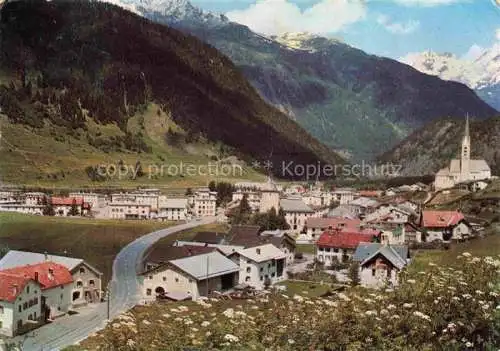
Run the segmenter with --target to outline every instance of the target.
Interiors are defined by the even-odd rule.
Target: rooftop
[[[26,285],[33,279],[20,275],[16,275],[3,272],[0,271],[0,301],[14,302],[19,295],[23,290]]]
[[[72,283],[73,279],[71,274],[65,266],[50,261],[31,265],[26,265],[0,271],[1,272],[9,274],[16,275],[38,281],[41,285],[42,290],[50,289],[55,287]]]
[[[280,259],[285,258],[285,253],[272,244],[267,244],[259,246],[253,247],[237,251],[238,254],[251,260],[257,262],[262,262],[274,259]]]
[[[305,204],[301,198],[286,198],[280,200],[280,207],[286,212],[297,212],[308,213],[312,213],[314,212],[310,207]]]
[[[455,211],[433,211],[430,210],[426,211],[422,211],[422,226],[425,227],[442,228],[457,225],[460,221],[464,220],[464,216],[461,212]]]
[[[209,278],[237,272],[239,271],[239,266],[235,263],[217,251],[210,253],[188,257],[170,261],[169,263],[174,266],[198,280],[203,280]]]
[[[364,233],[345,231],[326,231],[321,235],[316,243],[316,246],[347,249],[355,249],[359,243],[364,242],[372,242],[374,235]]]

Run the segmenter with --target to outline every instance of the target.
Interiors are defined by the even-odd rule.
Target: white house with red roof
[[[337,230],[325,231],[320,237],[316,243],[316,257],[318,261],[323,262],[326,266],[330,265],[336,261],[341,262],[346,262],[351,258],[360,242],[372,242],[378,231],[352,231],[348,229],[344,230]]]
[[[77,215],[84,215],[90,212],[90,204],[84,201],[83,197],[53,197],[49,200],[54,210],[56,216],[66,216],[70,215],[72,207],[76,208]]]
[[[33,328],[37,326],[42,319],[42,305],[41,284],[30,277],[22,275],[7,273],[0,270],[0,335],[11,337]]]
[[[0,271],[0,273],[17,276],[21,278],[32,280],[39,284],[41,291],[42,314],[45,319],[52,319],[62,315],[68,312],[71,306],[71,294],[73,286],[73,278],[70,272],[65,266],[50,261],[31,265],[26,265]]]
[[[361,224],[361,220],[341,217],[311,217],[306,220],[305,228],[306,232],[299,235],[296,241],[302,241],[313,242],[317,241],[319,237],[324,231],[328,230],[348,228],[355,230],[357,230]]]
[[[421,215],[420,226],[421,228],[425,229],[427,237],[425,241],[430,242],[437,240],[445,241],[456,240],[463,240],[473,235],[472,229],[462,213],[458,211],[430,210],[424,210]]]

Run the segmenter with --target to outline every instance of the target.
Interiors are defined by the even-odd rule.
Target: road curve
[[[202,219],[160,230],[144,235],[130,243],[119,252],[113,263],[113,274],[109,287],[111,292],[110,307],[110,315],[111,319],[128,310],[140,302],[138,273],[140,269],[143,256],[148,249],[159,240],[180,231],[215,222],[217,217],[206,217]],[[107,318],[107,305],[104,303],[99,306],[72,316],[66,316],[34,331],[34,335],[28,336],[24,341],[22,351],[55,351],[77,343],[83,340],[93,333],[105,327]]]

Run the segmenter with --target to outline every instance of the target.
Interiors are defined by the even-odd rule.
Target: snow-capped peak
[[[424,73],[437,76],[443,79],[461,82],[467,85],[473,89],[480,89],[486,86],[494,85],[500,83],[500,44],[496,44],[490,48],[483,51],[476,60],[471,60],[464,58],[459,58],[452,54],[448,53],[439,54],[431,51],[427,51],[420,53],[411,53],[399,60],[407,64]]]
[[[341,42],[339,39],[322,37],[318,35],[307,32],[288,32],[277,36],[271,36],[271,39],[283,45],[293,49],[305,50],[313,52],[323,49],[332,45],[333,44]]]

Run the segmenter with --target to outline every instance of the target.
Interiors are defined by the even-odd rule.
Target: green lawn
[[[280,283],[276,284],[286,286],[286,291],[284,291],[285,294],[290,296],[299,295],[313,297],[318,297],[324,294],[329,291],[333,291],[335,288],[331,285],[326,283],[322,284],[314,282],[287,281]]]
[[[315,252],[315,245],[313,244],[297,244],[296,247],[296,251],[299,252],[311,254],[314,254]]]
[[[449,250],[424,250],[417,252],[410,267],[416,270],[425,270],[430,261],[441,265],[446,265],[455,264],[457,256],[465,252],[468,252],[476,256],[491,256],[500,255],[500,226],[497,226],[496,230],[493,230],[493,233],[483,238],[478,238],[467,242],[461,243],[453,244]]]
[[[105,284],[111,275],[113,258],[126,245],[138,237],[155,230],[171,226],[174,222],[99,220],[83,218],[71,218],[32,216],[13,213],[0,213],[0,248],[24,250],[39,252],[47,252],[52,254],[63,255],[84,259],[104,273]],[[168,238],[172,240],[179,239],[179,235]]]

